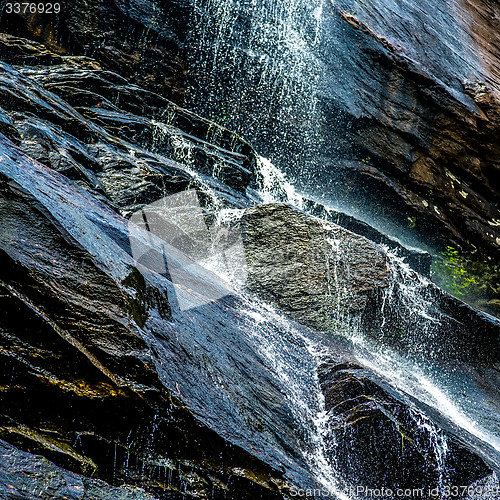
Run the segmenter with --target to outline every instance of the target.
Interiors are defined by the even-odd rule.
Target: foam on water
[[[258,155],[257,160],[257,171],[256,171],[259,193],[264,203],[286,202],[300,209],[303,209],[303,197],[296,191],[295,187],[291,184],[283,173],[269,160]]]
[[[356,353],[359,362],[386,380],[394,387],[433,408],[452,422],[472,435],[500,451],[500,439],[486,430],[457,403],[455,395],[450,391],[454,388],[447,387],[429,372],[428,368],[401,356],[393,350],[382,347],[372,340],[360,333],[352,336],[353,344],[358,348]]]

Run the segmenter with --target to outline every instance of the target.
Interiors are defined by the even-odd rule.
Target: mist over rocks
[[[2,50],[3,61],[15,64],[52,64],[75,55],[88,57],[101,67],[237,132],[290,176],[304,191],[365,221],[412,246],[424,247],[434,256],[433,279],[443,287],[489,313],[498,315],[500,221],[498,176],[500,167],[499,130],[499,47],[498,4],[493,0],[425,0],[414,5],[380,0],[361,1],[343,0],[290,3],[284,0],[257,3],[189,0],[66,1],[57,16],[44,14],[1,14],[0,29],[19,39]],[[460,256],[456,267],[446,259],[449,247]],[[37,54],[33,41],[41,42],[44,49]],[[468,281],[455,274],[464,269]]]

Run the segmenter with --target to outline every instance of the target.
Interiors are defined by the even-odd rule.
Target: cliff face
[[[410,208],[419,214],[412,224],[452,246],[476,251],[480,257],[497,262],[500,241],[498,220],[500,153],[498,139],[500,130],[499,111],[499,57],[498,3],[486,2],[458,2],[446,5],[434,2],[419,2],[418,6],[405,3],[398,7],[390,2],[370,2],[370,6],[357,2],[343,6],[342,15],[352,30],[358,31],[357,39],[365,55],[364,76],[357,86],[367,98],[358,100],[361,106],[360,118],[367,118],[367,124],[358,128],[357,143],[367,150],[371,160],[359,169],[360,176],[381,183],[397,201],[392,205]]]
[[[406,268],[396,266],[381,247],[336,225],[335,221],[387,245],[391,241],[360,222],[304,199],[304,208],[333,222],[317,219],[286,204],[264,203],[257,189],[263,175],[253,147],[235,133],[175,104],[186,103],[254,138],[261,149],[281,158],[300,183],[316,182],[354,204],[358,198],[377,215],[394,212],[400,228],[409,222],[434,244],[476,246],[480,258],[497,258],[498,157],[495,53],[472,16],[495,6],[464,4],[455,16],[421,2],[418,7],[381,2],[321,3],[323,11],[307,10],[322,25],[316,54],[324,73],[315,80],[323,137],[310,149],[315,121],[277,112],[283,103],[272,99],[290,89],[292,101],[306,88],[291,65],[296,86],[271,90],[267,101],[255,104],[267,78],[258,62],[278,57],[266,46],[242,50],[238,43],[266,16],[280,43],[280,9],[297,5],[276,0],[277,9],[260,11],[240,2],[232,40],[226,48],[213,30],[195,44],[201,20],[218,23],[210,8],[223,7],[227,28],[234,13],[225,2],[118,0],[67,2],[59,15],[2,14],[0,42],[0,313],[0,495],[10,499],[230,498],[241,500],[291,498],[291,487],[348,489],[349,485],[431,488],[482,480],[500,467],[498,452],[487,440],[455,425],[427,405],[391,386],[345,338],[329,335],[350,328],[378,342],[463,375],[478,403],[474,419],[491,423],[498,408],[498,321],[467,307]],[[248,260],[247,291],[239,293],[196,260],[205,232],[230,241],[235,226]],[[148,208],[160,199],[176,241],[150,234]],[[182,192],[195,193],[196,206],[170,205],[164,199]],[[198,213],[204,225],[189,235],[185,223],[176,228],[176,208],[190,223]],[[293,322],[247,293],[248,289],[280,307]],[[426,255],[406,249],[406,256],[426,270]],[[214,48],[213,66],[195,64]],[[487,65],[479,65],[474,43],[483,48]],[[494,19],[482,25],[494,40]],[[242,72],[238,52],[253,68]],[[304,153],[304,169],[296,169]]]
[[[210,338],[206,348],[200,348],[206,331],[217,330],[205,322],[229,321],[227,314],[209,311],[215,304],[183,316],[186,346],[174,330],[176,301],[171,282],[159,275],[150,284],[131,257],[131,234],[126,219],[119,215],[167,193],[199,188],[199,182],[171,157],[164,156],[129,140],[137,136],[143,145],[161,124],[148,115],[148,109],[174,113],[162,136],[161,147],[169,149],[169,138],[184,134],[192,140],[194,154],[212,125],[149,92],[127,84],[121,76],[98,69],[97,63],[86,58],[60,58],[50,53],[54,65],[48,75],[45,66],[23,68],[30,77],[1,62],[2,128],[0,159],[1,262],[0,327],[2,366],[0,436],[18,448],[2,443],[0,497],[19,499],[36,498],[153,498],[134,486],[145,488],[157,498],[206,498],[229,491],[232,498],[281,498],[282,475],[233,443],[243,425],[234,421],[233,437],[226,440],[212,429],[212,423],[230,414],[207,399],[206,374],[197,376],[192,370],[212,363],[218,356],[207,357]],[[198,162],[201,172],[217,156],[221,178],[227,175],[226,163],[236,181],[249,172],[240,164],[249,162],[250,147],[228,131],[220,130],[219,139],[202,149],[205,154]],[[242,203],[241,185],[234,189],[214,178],[214,190],[237,205]],[[184,396],[213,422],[207,426],[182,401]],[[227,405],[215,381],[211,393],[222,406]],[[17,46],[27,41],[3,36],[1,44]],[[79,103],[78,111],[56,93],[69,95]],[[277,390],[268,388],[264,393],[279,406]],[[153,337],[143,329],[149,321],[156,323]],[[187,393],[176,373],[175,364],[190,388]],[[27,56],[37,50],[42,59],[44,48],[31,44]],[[181,350],[166,355],[170,341]],[[243,387],[245,378],[232,377],[234,383]],[[241,463],[226,467],[241,452]],[[111,488],[108,483],[126,484],[131,487]],[[191,368],[188,358],[201,356]],[[251,471],[252,479],[243,479],[244,471]],[[159,366],[173,386],[159,375]],[[120,110],[119,93],[127,109]],[[237,342],[234,332],[225,338]],[[233,151],[221,148],[231,142]],[[225,366],[235,365],[223,356]],[[269,376],[262,373],[255,378],[264,380]],[[214,343],[224,352],[223,341]],[[134,107],[144,115],[134,115]]]
[[[474,288],[481,297],[474,303],[495,313],[495,298],[498,290],[498,258],[500,241],[499,182],[500,159],[499,6],[492,0],[401,2],[339,0],[291,6],[279,0],[272,9],[266,2],[253,7],[243,3],[135,0],[128,2],[110,1],[66,2],[59,16],[2,14],[0,27],[11,34],[34,38],[59,54],[85,54],[137,84],[173,99],[239,132],[290,174],[302,189],[371,222],[410,243],[424,245],[444,261],[435,269],[448,275],[448,279],[435,278],[458,295]],[[450,252],[460,254],[460,266],[450,263]],[[3,60],[14,62],[17,56],[10,48]]]
[[[492,1],[420,2],[417,6],[410,3],[348,1],[327,2],[322,11],[325,43],[316,47],[324,72],[318,84],[325,105],[339,109],[351,124],[359,149],[341,154],[340,160],[355,160],[365,153],[369,160],[354,166],[359,176],[370,184],[380,183],[410,211],[419,213],[417,224],[434,223],[437,227],[437,236],[446,242],[452,238],[458,243],[494,255],[499,246],[498,179],[500,153],[497,140],[499,127],[499,52],[498,5]],[[64,54],[86,54],[136,83],[181,102],[188,99],[186,87],[202,87],[215,76],[201,73],[190,53],[199,50],[189,37],[202,7],[195,2],[135,0],[127,3],[108,0],[104,2],[66,2],[59,16],[29,14],[16,16],[3,13],[0,25],[4,31],[41,40],[52,50]],[[228,19],[244,36],[256,14],[242,6],[238,12],[251,20],[246,26],[238,17]],[[208,52],[217,34],[206,32]],[[203,20],[209,24],[210,8],[207,4]],[[346,130],[337,130],[332,136],[345,134]],[[330,169],[328,174],[343,179]]]

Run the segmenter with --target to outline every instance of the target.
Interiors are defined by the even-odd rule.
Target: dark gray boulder
[[[374,381],[373,374],[352,363],[339,363],[333,359],[324,362],[319,368],[319,376],[325,399],[325,407],[329,414],[329,435],[331,459],[335,460],[345,477],[354,478],[354,484],[362,488],[358,494],[363,498],[369,498],[368,490],[412,490],[414,497],[427,498],[433,496],[428,493],[436,488],[442,495],[451,486],[472,484],[478,477],[485,477],[491,473],[490,468],[467,449],[462,442],[434,428],[429,420],[418,411],[395,398]],[[380,494],[381,498],[391,498],[391,494]]]
[[[311,217],[286,204],[264,204],[246,210],[242,218],[241,226],[248,269],[247,289],[273,302],[300,322],[319,330],[335,331],[347,314],[361,311],[365,308],[370,292],[389,286],[389,273],[387,260],[381,251],[369,240],[350,232],[335,224]]]
[[[500,323],[496,318],[476,310],[440,289],[428,279],[411,270],[401,257],[391,257],[378,245],[333,223],[312,217],[289,205],[279,204],[262,204],[245,210],[244,215],[235,223],[243,236],[247,269],[246,289],[277,305],[297,321],[318,330],[339,333],[344,328],[351,328],[351,318],[359,317],[360,324],[366,334],[392,346],[433,359],[461,360],[479,366],[493,368],[499,364],[499,353],[495,347],[500,339]]]

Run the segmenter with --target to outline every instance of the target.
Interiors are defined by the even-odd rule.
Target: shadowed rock
[[[151,500],[155,498],[140,489],[127,486],[122,488],[114,487],[102,481],[75,474],[58,467],[43,457],[27,453],[19,450],[4,441],[0,441],[0,488],[3,500],[31,500],[40,499],[63,500]]]

